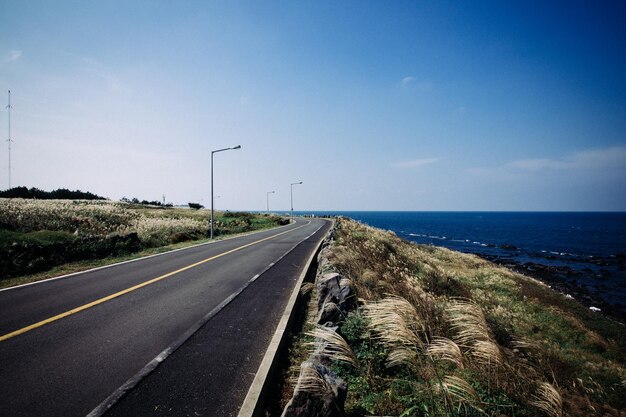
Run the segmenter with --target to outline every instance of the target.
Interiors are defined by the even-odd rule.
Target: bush
[[[78,237],[67,232],[51,231],[44,230],[35,232],[24,233],[0,231],[0,275],[4,279],[26,274],[40,272],[65,263],[83,260],[90,260],[133,253],[143,248],[136,232],[125,235],[115,235],[103,237],[97,236],[86,236]]]
[[[247,212],[233,212],[227,211],[223,213],[223,217],[228,218],[240,218],[251,219],[255,217],[255,215],[251,213]]]
[[[90,192],[83,192],[79,190],[73,191],[62,188],[49,192],[38,189],[33,187],[29,189],[26,187],[21,186],[19,187],[15,187],[4,191],[0,191],[0,198],[47,199],[79,200],[106,200],[106,198],[96,195]]]

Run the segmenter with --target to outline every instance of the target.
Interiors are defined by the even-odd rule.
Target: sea
[[[595,300],[623,313],[626,309],[626,213],[590,212],[412,212],[390,211],[324,211],[320,212],[294,212],[300,215],[345,216],[375,227],[392,231],[404,239],[421,244],[440,246],[462,252],[475,254],[533,275],[556,277],[564,284],[557,287],[563,292],[573,291],[575,298],[585,296],[588,305]]]

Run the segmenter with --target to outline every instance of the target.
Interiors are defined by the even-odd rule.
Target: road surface
[[[119,389],[130,380],[139,383],[110,410],[110,414],[125,415],[124,406],[135,415],[157,414],[172,415],[213,415],[216,410],[228,414],[238,407],[230,402],[243,399],[248,388],[239,386],[251,381],[295,281],[306,260],[327,229],[328,221],[300,219],[293,225],[164,254],[68,277],[0,291],[0,416],[82,416],[111,403],[111,398],[125,391]],[[190,332],[206,322],[199,330],[146,378],[137,377],[157,356],[181,343]],[[203,360],[202,371],[213,376],[214,391],[204,386],[190,374],[199,369],[197,360]],[[191,381],[194,385],[175,396],[176,389]],[[189,352],[189,347],[204,347],[204,355]],[[139,400],[147,388],[154,398]],[[224,307],[224,301],[248,287]],[[245,339],[233,328],[246,329]],[[219,393],[222,398],[199,398]],[[203,401],[193,404],[196,397]]]

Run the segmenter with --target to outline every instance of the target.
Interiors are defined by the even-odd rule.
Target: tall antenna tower
[[[8,146],[8,189],[11,189],[11,141],[12,143],[11,134],[11,108],[12,108],[10,100],[11,94],[10,90],[8,90],[8,104],[6,107],[8,110],[8,140],[7,138]]]

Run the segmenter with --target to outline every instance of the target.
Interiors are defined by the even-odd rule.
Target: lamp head
[[[241,145],[237,145],[237,146],[230,148],[234,150],[235,149],[241,149]]]

